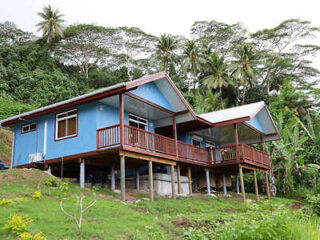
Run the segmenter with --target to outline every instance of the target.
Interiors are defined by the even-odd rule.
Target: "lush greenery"
[[[293,193],[302,188],[318,188],[320,141],[318,102],[320,93],[317,83],[319,72],[312,60],[319,52],[320,46],[311,44],[310,39],[319,35],[319,28],[314,26],[310,22],[297,19],[289,19],[272,28],[250,33],[245,27],[237,23],[231,25],[215,21],[207,21],[195,22],[191,28],[192,38],[164,34],[158,37],[144,32],[140,29],[124,27],[112,28],[87,24],[79,24],[63,27],[64,17],[57,9],[47,6],[39,14],[43,20],[38,25],[44,37],[37,39],[34,34],[22,31],[10,22],[0,23],[0,119],[41,106],[56,102],[116,83],[137,78],[143,75],[166,70],[198,114],[200,113],[263,100],[268,105],[278,127],[281,137],[280,141],[267,144],[266,149],[272,157],[271,186],[274,193]]]
[[[183,197],[174,200],[156,197],[155,202],[142,200],[146,194],[129,193],[131,202],[123,203],[119,201],[119,196],[111,196],[100,189],[99,192],[92,189],[81,189],[75,184],[51,177],[47,173],[37,170],[25,170],[13,169],[0,172],[0,180],[2,184],[0,190],[0,198],[5,204],[0,205],[0,239],[17,239],[16,235],[23,239],[183,239],[298,239],[319,239],[320,235],[319,229],[320,225],[319,219],[310,212],[305,211],[300,202],[283,198],[273,198],[270,202],[265,196],[261,196],[262,201],[257,203],[250,200],[242,202],[240,196],[229,198],[205,196]],[[73,211],[76,199],[82,192],[85,196],[84,207],[96,198],[98,202],[84,214],[82,226],[80,232],[72,219],[63,214],[58,203],[63,199],[63,206],[68,211]],[[58,187],[66,184],[70,187],[66,190]],[[36,193],[41,193],[42,197],[38,198],[32,196]]]

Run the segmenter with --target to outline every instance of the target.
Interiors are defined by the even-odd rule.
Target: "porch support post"
[[[264,150],[264,139],[262,134],[260,137],[261,143],[261,148],[263,152]]]
[[[188,178],[189,192],[190,196],[192,193],[192,184],[191,171],[191,167],[188,167]]]
[[[110,175],[111,173],[111,190],[115,190],[115,169],[114,164],[112,164],[111,171]]]
[[[173,132],[175,143],[175,149],[176,157],[178,157],[178,147],[177,136],[176,121],[176,117],[174,114],[172,118],[173,124]]]
[[[120,123],[120,146],[123,146],[124,142],[124,100],[123,95],[121,92],[119,95],[119,113],[120,117],[119,115]]]
[[[236,179],[236,193],[239,194],[240,194],[239,185],[239,177],[237,173],[235,177]]]
[[[240,179],[241,191],[243,200],[245,201],[245,192],[244,185],[243,174],[243,170],[241,166],[240,165],[239,170]]]
[[[80,188],[84,188],[85,186],[85,163],[84,159],[80,159],[80,179],[79,177],[80,183]]]
[[[176,199],[175,190],[175,182],[174,169],[174,165],[171,165],[171,181],[172,195],[172,199]]]
[[[152,162],[150,159],[148,168],[149,174],[149,187],[150,201],[154,201],[154,197],[153,182],[153,171]]]
[[[125,191],[125,156],[120,156],[120,166],[121,182],[121,200],[124,201],[126,200]]]
[[[209,169],[205,169],[206,177],[207,192],[209,194],[211,194],[210,180],[210,176]]]
[[[223,174],[223,175],[223,195],[226,196],[227,194],[226,178],[225,174]]]
[[[268,170],[265,174],[266,185],[266,189],[268,198],[269,201],[271,199],[270,190],[269,183],[268,174]]]
[[[256,172],[254,169],[253,173],[254,177],[254,184],[255,188],[256,200],[258,203],[259,199],[258,186],[257,181]]]
[[[238,131],[238,126],[235,122],[234,127],[235,142],[236,148],[236,158],[238,163],[240,163],[240,157],[239,146]]]
[[[138,167],[136,170],[136,188],[139,192],[140,188],[140,170]]]
[[[178,189],[178,194],[181,194],[182,192],[181,185],[180,170],[180,165],[177,165],[177,175]]]

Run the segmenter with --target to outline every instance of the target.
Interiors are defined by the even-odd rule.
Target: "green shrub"
[[[39,191],[37,191],[33,193],[32,198],[35,199],[41,199],[42,197],[42,193]]]
[[[62,183],[59,188],[62,192],[67,192],[69,189],[69,185],[66,183]]]
[[[13,202],[13,200],[9,199],[3,199],[1,200],[0,201],[0,206],[9,204]]]
[[[4,229],[9,231],[9,232],[18,236],[23,233],[28,231],[28,224],[33,221],[26,215],[19,215],[15,214],[15,215],[9,217],[8,221],[7,222],[4,227]]]
[[[33,235],[31,233],[25,232],[21,234],[20,233],[19,238],[21,240],[46,240],[46,239],[42,234],[41,232]]]
[[[50,177],[43,182],[43,185],[51,187],[59,187],[60,185],[60,183],[57,178],[56,178],[52,176]]]
[[[317,195],[308,195],[306,199],[306,202],[310,209],[311,209],[312,213],[313,213],[320,216],[320,194],[315,194]]]

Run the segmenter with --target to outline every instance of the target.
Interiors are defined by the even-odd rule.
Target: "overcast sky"
[[[291,18],[298,18],[312,21],[314,25],[320,26],[320,5],[319,0],[252,0],[185,0],[163,0],[159,1],[145,0],[34,0],[0,0],[0,22],[7,21],[14,21],[21,29],[36,32],[35,24],[40,20],[36,13],[40,11],[44,5],[50,4],[55,7],[60,9],[65,16],[67,24],[78,23],[93,23],[105,26],[130,26],[138,27],[149,33],[158,35],[164,32],[188,36],[193,22],[203,20],[215,20],[227,23],[241,22],[250,31],[254,31],[275,26],[282,21]]]

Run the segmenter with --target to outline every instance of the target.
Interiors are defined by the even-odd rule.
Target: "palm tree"
[[[195,79],[197,75],[198,75],[199,71],[200,73],[205,62],[205,60],[201,55],[200,50],[195,41],[193,40],[188,40],[186,43],[183,53],[183,58],[184,60],[182,64],[182,71],[185,73],[190,72]]]
[[[175,63],[179,62],[178,61],[177,55],[175,54],[175,50],[176,50],[178,46],[178,42],[177,41],[173,36],[165,34],[162,34],[158,40],[156,47],[156,53],[155,58],[160,61],[160,70],[163,71],[174,72],[175,68]]]
[[[228,87],[229,83],[231,83],[228,73],[228,65],[224,62],[224,58],[223,57],[219,57],[217,53],[212,53],[206,60],[206,70],[210,75],[204,78],[204,83],[205,87],[209,89],[213,88],[215,89],[219,89],[220,99],[222,107],[223,109],[224,101],[223,103],[222,92],[222,87]]]
[[[242,102],[242,106],[245,102],[246,91],[249,84],[252,85],[256,82],[256,73],[255,69],[259,62],[258,61],[258,57],[260,57],[256,54],[252,45],[248,43],[242,43],[236,50],[234,54],[234,59],[231,66],[232,74],[239,82],[243,87]]]
[[[57,9],[53,9],[50,5],[43,7],[43,11],[42,12],[38,12],[38,15],[44,20],[40,22],[35,26],[38,26],[38,31],[42,31],[43,33],[43,37],[46,37],[47,41],[47,43],[49,43],[55,38],[61,38],[63,37],[62,26],[61,24],[66,20],[61,19],[64,15],[59,13],[61,12]]]

